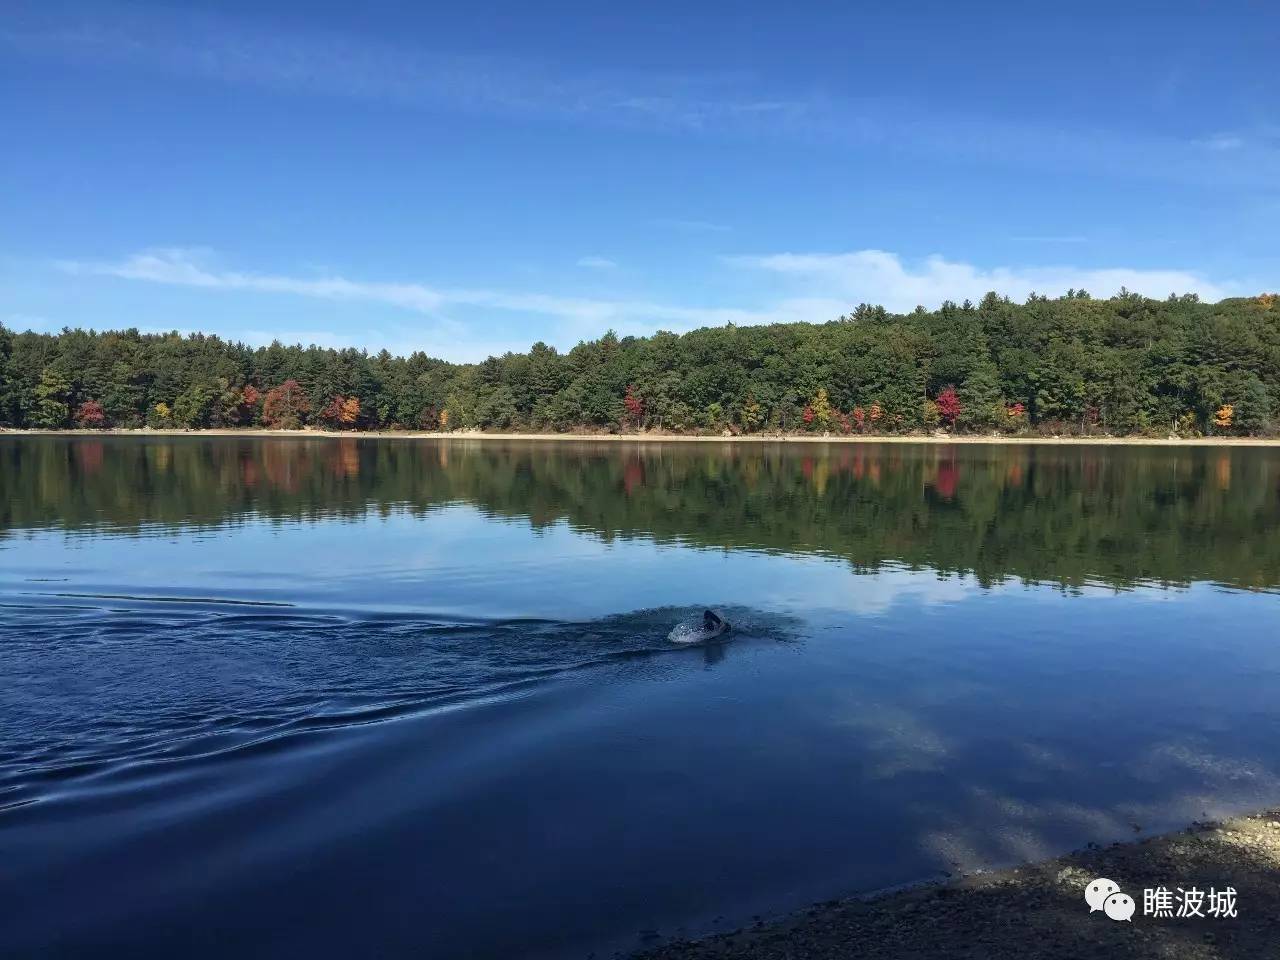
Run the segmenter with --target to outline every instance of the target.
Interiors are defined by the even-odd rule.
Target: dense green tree
[[[999,426],[1003,421],[1005,404],[1000,392],[999,374],[994,364],[988,359],[974,365],[958,393],[963,407],[956,423],[963,428],[986,430]]]
[[[1250,373],[1245,376],[1240,388],[1234,407],[1234,417],[1236,428],[1245,433],[1254,434],[1266,432],[1271,426],[1273,414],[1271,398],[1266,387],[1256,374]]]
[[[34,402],[31,407],[30,421],[34,427],[46,429],[57,429],[67,426],[70,416],[70,408],[69,401],[72,389],[72,382],[60,373],[52,369],[45,369],[34,391]]]
[[[213,384],[206,382],[198,381],[193,383],[174,400],[172,407],[172,417],[177,425],[191,429],[195,429],[209,426],[217,393]]]
[[[517,418],[517,410],[515,396],[511,388],[505,385],[500,385],[480,402],[476,411],[477,425],[501,429],[509,428]]]

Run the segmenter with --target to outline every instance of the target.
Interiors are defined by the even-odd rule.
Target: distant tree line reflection
[[[0,532],[7,536],[30,528],[128,532],[152,525],[197,529],[258,519],[301,522],[403,511],[420,515],[449,504],[470,504],[490,515],[527,520],[535,528],[561,523],[605,539],[639,537],[694,545],[828,555],[846,560],[855,571],[874,571],[888,564],[972,575],[987,585],[1010,577],[1071,587],[1095,581],[1120,587],[1146,582],[1177,586],[1203,580],[1252,589],[1280,586],[1280,453],[1267,449],[989,445],[819,444],[791,445],[552,443],[294,438],[290,439],[47,437],[0,438]]]

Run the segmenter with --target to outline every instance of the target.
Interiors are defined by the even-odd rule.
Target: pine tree
[[[979,429],[989,429],[998,425],[1001,421],[1005,404],[1001,395],[998,372],[994,364],[987,362],[976,366],[958,391],[963,408],[957,420],[958,425]]]
[[[1243,382],[1238,402],[1235,406],[1235,424],[1244,433],[1255,434],[1264,433],[1270,428],[1272,420],[1272,411],[1271,398],[1264,384],[1255,374],[1249,374]]]

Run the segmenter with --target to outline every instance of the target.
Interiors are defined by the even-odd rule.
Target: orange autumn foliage
[[[300,429],[303,416],[310,412],[310,403],[297,380],[289,379],[282,384],[268,391],[263,401],[262,412],[262,421],[269,427],[277,429]]]
[[[339,429],[354,426],[360,418],[361,407],[359,399],[353,396],[349,397],[335,396],[323,409],[319,415],[320,420],[327,426]]]

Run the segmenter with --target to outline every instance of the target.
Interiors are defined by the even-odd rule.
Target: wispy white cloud
[[[1033,169],[1206,183],[1269,186],[1280,177],[1280,150],[1265,141],[1247,142],[1233,135],[1215,135],[1205,141],[1137,134],[1127,129],[1086,129],[1052,120],[999,119],[978,114],[940,113],[930,104],[813,94],[758,75],[659,75],[569,68],[562,64],[505,58],[450,55],[364,37],[311,30],[281,30],[279,26],[183,6],[139,8],[102,2],[84,6],[72,0],[53,9],[19,0],[8,7],[0,24],[0,48],[25,55],[80,63],[113,65],[165,75],[191,77],[294,94],[349,98],[463,112],[553,116],[596,125],[706,134],[744,134],[851,144],[896,154],[904,151],[927,155],[933,162],[958,158]]]
[[[352,282],[339,277],[306,278],[234,272],[214,272],[202,266],[203,252],[180,248],[160,248],[134,255],[119,263],[94,263],[62,262],[59,266],[71,273],[95,273],[123,278],[184,286],[292,294],[338,300],[371,300],[426,313],[437,311],[444,301],[439,294],[418,284]]]
[[[298,276],[219,269],[210,254],[170,248],[142,252],[115,262],[62,261],[57,265],[67,273],[217,291],[285,295],[383,305],[425,316],[430,322],[376,335],[406,351],[418,349],[449,359],[472,360],[510,349],[526,349],[528,344],[509,335],[496,340],[493,312],[531,320],[529,342],[540,338],[564,348],[613,328],[621,334],[644,335],[659,329],[683,331],[703,326],[829,321],[861,302],[879,303],[894,311],[909,311],[919,304],[933,309],[944,300],[978,300],[991,289],[1019,301],[1034,291],[1054,296],[1074,287],[1105,297],[1123,288],[1155,297],[1192,292],[1207,300],[1251,292],[1236,282],[1210,280],[1183,270],[1093,269],[1065,266],[984,268],[935,256],[913,264],[886,251],[864,250],[845,253],[791,253],[723,258],[724,262],[770,288],[752,307],[671,304],[632,298],[584,298],[539,292],[433,286],[418,283],[351,280],[340,275]],[[314,342],[345,346],[370,345],[371,330],[358,336],[311,333]],[[266,333],[258,337],[241,334],[250,342],[270,342]]]
[[[187,7],[141,9],[105,2],[83,7],[72,1],[53,13],[39,4],[17,5],[0,26],[0,44],[26,54],[84,63],[116,65],[279,91],[475,112],[549,113],[597,122],[697,130],[773,122],[808,110],[803,100],[728,91],[722,77],[637,75],[603,70],[568,72],[558,64],[506,57],[465,56],[316,29],[287,31],[246,18]]]
[[[553,327],[544,339],[566,346],[612,328],[623,334],[641,335],[662,328],[680,331],[706,326],[830,319],[838,313],[838,304],[806,297],[785,299],[764,310],[676,305],[632,299],[604,299],[555,295],[540,292],[430,286],[419,283],[358,281],[339,276],[306,277],[219,269],[208,252],[177,248],[156,248],[115,261],[59,261],[56,265],[64,272],[80,276],[98,276],[217,291],[285,294],[322,299],[371,303],[399,308],[428,316],[434,325],[425,332],[450,347],[438,356],[476,358],[475,350],[468,348],[475,328],[455,318],[457,311],[475,308],[552,319]]]
[[[583,268],[599,270],[612,270],[618,267],[617,262],[609,258],[598,256],[584,256],[577,261],[576,265]]]
[[[1216,134],[1195,142],[1199,145],[1216,152],[1238,150],[1246,146],[1246,142],[1242,137],[1228,134]]]
[[[1055,296],[1069,289],[1084,289],[1096,296],[1110,296],[1122,288],[1153,297],[1163,297],[1171,293],[1193,293],[1210,302],[1249,291],[1236,282],[1211,281],[1195,273],[1178,269],[1086,268],[1067,266],[981,268],[935,255],[911,266],[895,254],[876,249],[842,253],[779,254],[725,258],[733,265],[776,274],[803,285],[806,290],[844,301],[878,303],[893,311],[907,311],[918,305],[934,308],[944,300],[977,300],[991,290],[1020,301],[1033,292]]]

